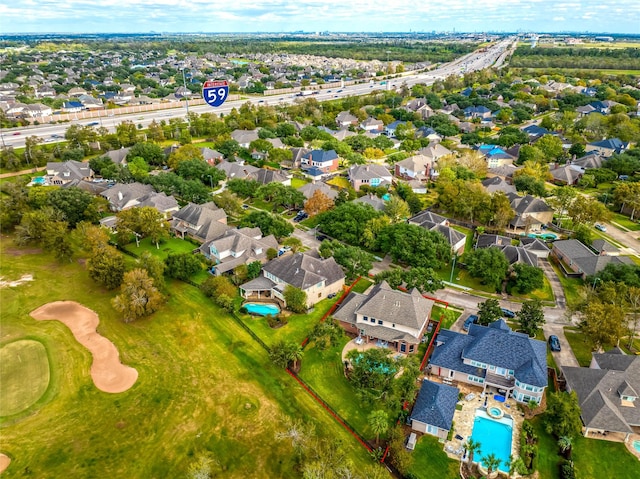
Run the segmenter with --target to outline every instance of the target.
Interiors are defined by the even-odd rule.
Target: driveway
[[[556,335],[559,339],[561,347],[561,351],[557,352],[552,352],[555,362],[559,368],[566,367],[579,367],[578,362],[568,342],[564,333],[564,327],[562,324],[552,323],[547,323],[543,325],[543,329],[546,339],[551,335]]]

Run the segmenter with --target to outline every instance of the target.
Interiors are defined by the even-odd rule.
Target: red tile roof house
[[[382,282],[371,289],[369,294],[351,292],[333,316],[348,333],[359,336],[367,342],[374,342],[378,345],[402,353],[416,353],[428,325],[434,301],[423,297],[421,293],[415,288],[408,293],[392,289],[386,282]]]

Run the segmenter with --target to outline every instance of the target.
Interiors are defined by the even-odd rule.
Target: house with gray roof
[[[104,156],[108,157],[112,162],[118,165],[126,166],[127,164],[126,158],[129,152],[130,148],[128,147],[122,147],[122,148],[114,150],[107,151]]]
[[[353,165],[349,168],[348,173],[349,180],[353,188],[358,192],[362,185],[368,185],[372,187],[391,185],[392,176],[388,169],[382,165],[372,164],[367,164],[365,165]]]
[[[74,180],[93,180],[94,174],[88,163],[73,160],[69,160],[64,162],[48,162],[46,166],[47,184],[61,186]]]
[[[245,179],[251,174],[256,172],[260,168],[250,165],[245,165],[244,162],[231,162],[224,160],[215,165],[215,168],[221,171],[223,171],[228,179]]]
[[[101,195],[107,199],[111,210],[115,212],[125,210],[139,205],[142,198],[156,192],[151,185],[134,182],[135,183],[123,184],[117,184],[101,193]]]
[[[227,216],[224,210],[217,207],[212,201],[201,205],[189,203],[174,214],[171,224],[172,231],[178,236],[182,238],[188,236],[202,243],[221,236],[224,232],[230,228],[227,224]]]
[[[561,185],[573,185],[577,184],[584,174],[584,169],[578,165],[570,164],[560,165],[554,167],[549,170],[549,172],[553,178],[553,183]]]
[[[622,433],[625,443],[632,434],[640,432],[640,356],[627,355],[617,347],[604,353],[593,353],[590,368],[574,367],[563,367],[562,370],[567,383],[567,391],[576,391],[581,411],[581,418],[585,427],[584,435],[589,437],[603,438],[603,434],[614,433]]]
[[[341,111],[336,117],[336,125],[339,127],[348,127],[352,125],[354,126],[358,125],[358,118],[349,112],[347,111]]]
[[[200,150],[204,159],[208,164],[213,166],[224,159],[224,155],[216,150],[206,147],[200,148]]]
[[[424,380],[422,384],[415,402],[409,419],[412,430],[428,434],[433,435],[443,440],[447,438],[449,430],[451,429],[456,406],[458,399],[459,389],[450,385]]]
[[[615,255],[619,252],[612,244],[597,243],[602,248],[597,252],[575,239],[554,241],[551,251],[551,254],[557,259],[564,274],[568,276],[578,276],[585,280],[587,276],[591,276],[601,271],[610,263],[618,264],[622,263],[627,264],[634,264],[628,257],[620,256]]]
[[[537,238],[533,238],[525,236],[520,238],[520,246],[525,249],[539,258],[544,259],[548,258],[550,250],[544,242]]]
[[[509,224],[514,230],[521,229],[528,231],[535,231],[540,230],[542,225],[552,222],[554,211],[542,200],[531,195],[521,196],[515,193],[512,193],[507,195],[515,215]]]
[[[340,293],[344,286],[345,275],[342,269],[332,257],[324,259],[314,257],[301,253],[296,253],[292,255],[284,255],[274,259],[263,266],[263,276],[244,284],[240,288],[241,295],[246,298],[277,298],[286,304],[284,293],[285,288],[290,285],[304,291],[307,295],[307,307],[311,307],[328,296]]]
[[[306,199],[310,199],[316,191],[320,191],[331,200],[335,200],[338,196],[339,193],[324,182],[311,182],[304,185],[298,188],[298,191],[302,192]]]
[[[463,254],[466,241],[466,235],[450,227],[449,222],[447,218],[427,210],[419,213],[408,220],[409,224],[412,224],[420,226],[428,230],[440,232],[445,238],[450,245],[453,253]]]
[[[512,241],[509,237],[493,234],[482,234],[477,237],[476,248],[487,248],[491,247],[498,248],[505,256],[509,262],[510,266],[516,263],[528,264],[526,265],[537,267],[538,265],[538,256],[531,251],[521,246],[512,245]]]
[[[240,146],[244,148],[248,148],[251,142],[255,141],[255,140],[259,139],[258,130],[254,129],[255,130],[234,130],[231,134],[231,138],[236,141],[237,141]]]
[[[487,178],[481,182],[484,187],[488,193],[492,194],[496,192],[501,192],[505,194],[513,193],[517,192],[516,187],[510,184],[503,178],[499,176],[495,176]]]
[[[155,191],[140,198],[137,207],[151,207],[162,213],[167,217],[171,216],[175,212],[179,211],[180,207],[176,199],[171,195],[167,195],[163,192],[156,193]]]
[[[426,298],[415,288],[408,292],[404,292],[391,288],[385,280],[371,289],[368,294],[352,292],[347,296],[333,316],[348,333],[359,336],[367,342],[374,342],[382,347],[387,347],[396,352],[411,354],[417,352],[420,343],[426,331],[434,304],[433,300]]]
[[[427,156],[418,154],[410,157],[398,162],[394,165],[394,176],[401,179],[425,181],[429,178],[431,170],[433,166],[433,160]]]
[[[274,182],[281,183],[286,186],[291,186],[291,178],[281,172],[276,170],[272,170],[264,168],[256,169],[258,170],[248,174],[246,177],[247,180],[253,180],[263,185],[269,184]]]
[[[235,268],[240,265],[249,264],[256,261],[263,263],[267,262],[267,250],[271,248],[278,249],[278,243],[273,234],[263,238],[260,228],[256,228],[227,229],[219,236],[211,240],[206,242],[200,247],[200,251],[209,259],[215,261],[215,266],[210,270],[216,275],[220,275],[231,272]]]
[[[547,384],[547,347],[545,342],[530,338],[525,334],[512,331],[502,318],[486,327],[472,323],[467,334],[445,329],[439,331],[429,365],[430,373],[447,380],[482,386],[484,392],[491,388],[522,403],[533,401],[540,402]]]
[[[355,203],[360,203],[369,205],[377,211],[384,211],[385,206],[386,202],[381,198],[380,198],[374,194],[367,194],[352,201]]]
[[[624,142],[617,138],[612,138],[599,141],[593,142],[586,145],[585,149],[587,153],[594,151],[598,152],[601,156],[607,158],[615,154],[622,153],[628,149],[630,145],[628,142]]]

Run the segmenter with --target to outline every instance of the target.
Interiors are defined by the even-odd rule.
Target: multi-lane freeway
[[[461,76],[465,73],[484,69],[493,66],[501,66],[516,41],[512,38],[507,38],[487,48],[466,55],[427,72],[405,74],[399,78],[388,80],[387,84],[373,83],[363,83],[330,90],[320,90],[311,97],[319,101],[324,101],[351,96],[364,95],[377,90],[396,89],[404,85],[408,87],[418,84],[432,84],[436,81],[454,75]],[[91,124],[101,125],[112,131],[118,123],[129,120],[146,128],[152,121],[167,120],[171,118],[185,117],[186,109],[182,107],[155,111],[101,117],[96,119],[73,120],[64,124],[47,124],[2,130],[2,142],[3,146],[24,147],[27,136],[37,136],[48,142],[53,142],[63,140],[66,129],[72,124],[86,125]],[[247,102],[272,105],[288,105],[300,100],[298,94],[286,94],[281,96],[257,97],[249,99],[230,101],[215,109],[207,105],[191,105],[188,111],[198,113],[212,112],[225,114]],[[110,115],[115,110],[109,110]]]

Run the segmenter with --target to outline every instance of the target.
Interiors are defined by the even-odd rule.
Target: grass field
[[[570,345],[573,352],[578,362],[581,367],[588,367],[591,362],[593,352],[590,344],[586,340],[583,334],[578,331],[574,328],[565,327],[565,336]]]
[[[124,248],[138,256],[139,256],[146,251],[162,260],[165,260],[169,254],[176,254],[189,253],[198,247],[189,241],[176,238],[170,238],[160,243],[159,249],[148,237],[140,241],[140,246],[137,246],[135,242],[130,243]]]
[[[296,189],[297,189],[303,186],[309,182],[309,181],[305,179],[295,177],[291,179],[291,186]]]
[[[292,477],[298,475],[291,443],[274,439],[285,416],[313,423],[321,436],[343,439],[345,451],[358,469],[370,462],[366,451],[349,435],[286,374],[271,364],[265,351],[227,315],[209,301],[198,289],[180,282],[169,282],[170,297],[164,308],[151,317],[129,324],[124,324],[108,302],[116,293],[106,291],[91,280],[79,262],[59,264],[48,255],[18,250],[5,235],[0,244],[0,274],[9,279],[28,273],[34,274],[34,281],[15,288],[2,290],[0,345],[27,338],[41,342],[48,351],[52,374],[49,388],[35,409],[17,416],[0,418],[0,450],[13,459],[3,478],[24,477],[27,472],[38,478],[80,477],[121,477],[170,478],[185,477],[189,466],[199,454],[210,451],[215,459],[214,472],[219,477],[235,478]],[[120,394],[107,394],[96,389],[89,374],[91,358],[89,352],[75,341],[68,328],[56,321],[38,322],[29,317],[29,312],[45,303],[58,300],[75,300],[97,312],[100,318],[99,332],[115,344],[124,363],[137,369],[140,377],[131,390]]]
[[[432,319],[440,320],[442,318],[441,328],[445,328],[447,329],[461,316],[461,311],[456,309],[448,308],[436,304],[432,309],[432,313],[431,315]]]
[[[438,478],[439,479],[457,479],[459,476],[459,462],[448,457],[443,448],[436,437],[427,434],[420,437],[412,453],[413,459],[413,463],[410,471],[415,478],[424,479]]]
[[[43,344],[37,341],[25,339],[16,341],[3,345],[0,349],[0,384],[2,388],[2,401],[0,401],[0,417],[9,416],[23,412],[39,400],[48,388],[50,377],[50,369],[46,350]]]

